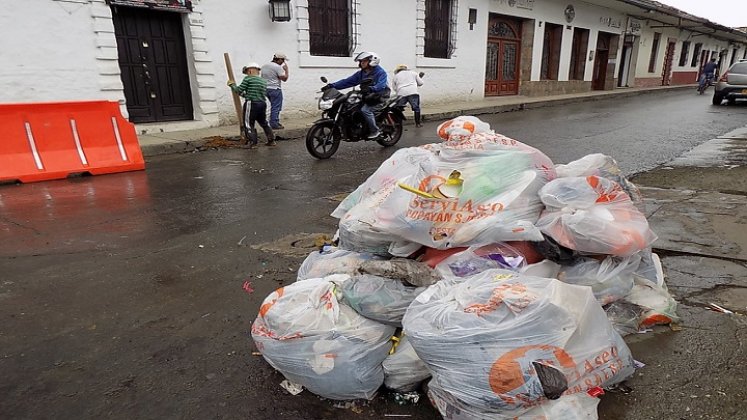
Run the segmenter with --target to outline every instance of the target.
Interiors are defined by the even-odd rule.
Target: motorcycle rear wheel
[[[314,125],[310,128],[306,136],[306,141],[305,141],[308,152],[314,157],[318,159],[327,159],[335,154],[339,146],[340,140],[338,135],[335,136],[334,123],[330,122],[322,122]]]
[[[403,125],[402,120],[396,121],[390,113],[381,124],[382,134],[376,141],[381,145],[385,147],[390,147],[396,144],[401,138],[403,130]]]

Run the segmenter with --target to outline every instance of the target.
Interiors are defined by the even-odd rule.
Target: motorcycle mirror
[[[325,77],[323,76],[320,78],[321,82],[326,83],[328,82],[328,79]]]

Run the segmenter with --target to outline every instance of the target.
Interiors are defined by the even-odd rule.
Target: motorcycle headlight
[[[332,108],[334,101],[335,100],[320,100],[318,105],[319,109],[324,111]]]

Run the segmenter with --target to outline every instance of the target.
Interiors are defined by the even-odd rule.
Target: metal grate
[[[350,0],[308,0],[308,4],[310,43],[310,55],[327,56],[350,56],[351,48],[355,45],[351,35],[351,13]]]

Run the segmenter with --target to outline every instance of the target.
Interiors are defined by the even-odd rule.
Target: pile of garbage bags
[[[659,257],[650,250],[656,236],[649,228],[639,190],[623,176],[612,157],[594,153],[564,165],[555,165],[541,151],[492,131],[488,125],[474,117],[459,117],[441,124],[437,132],[444,142],[398,150],[331,213],[340,220],[335,242],[309,255],[299,268],[297,281],[267,296],[252,327],[252,336],[263,357],[289,380],[323,397],[337,400],[372,399],[382,386],[403,393],[425,388],[431,401],[445,419],[597,418],[598,391],[623,381],[634,372],[635,361],[622,337],[653,325],[677,322],[676,303],[667,290]]]

